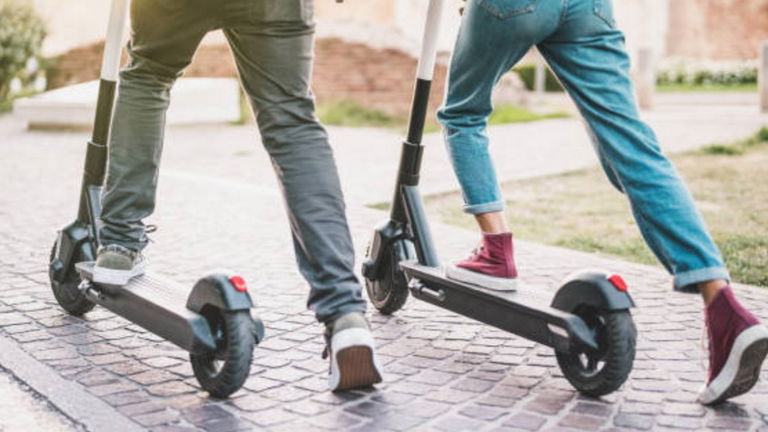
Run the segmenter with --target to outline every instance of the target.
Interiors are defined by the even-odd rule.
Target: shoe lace
[[[474,247],[468,257],[470,259],[477,257],[479,255],[481,255],[484,250],[484,245],[482,241],[475,247]]]
[[[145,227],[145,235],[154,233],[158,230],[158,226],[154,224],[147,224]],[[151,237],[147,236],[147,240],[154,243],[154,241]]]

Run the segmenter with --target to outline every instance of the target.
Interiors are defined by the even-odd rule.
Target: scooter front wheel
[[[80,316],[90,311],[95,307],[95,303],[87,299],[84,292],[78,288],[82,280],[75,270],[69,270],[64,281],[57,281],[52,275],[49,274],[51,286],[54,296],[61,307],[68,313],[75,316]],[[57,246],[55,243],[50,254],[49,262],[53,262],[56,257],[56,250]]]
[[[212,397],[225,398],[241,388],[249,374],[255,343],[253,329],[254,323],[248,310],[229,311],[211,310],[202,312],[208,321],[217,344],[217,350],[200,355],[190,354],[190,359],[194,374],[203,389],[207,391]]]
[[[379,278],[371,280],[366,277],[365,284],[367,293],[370,301],[382,314],[391,314],[402,308],[408,297],[408,282],[404,273],[400,268],[400,262],[413,259],[415,255],[412,243],[408,240],[397,240],[385,251],[379,274]]]
[[[557,361],[565,377],[578,391],[589,396],[598,397],[611,393],[619,388],[627,379],[631,371],[635,355],[636,330],[629,310],[607,311],[583,306],[577,308],[573,313],[583,319],[587,326],[596,336],[598,343],[598,350],[589,352],[563,353],[556,352]]]

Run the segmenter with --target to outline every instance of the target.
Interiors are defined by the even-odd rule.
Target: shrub
[[[39,53],[45,34],[44,23],[30,5],[10,0],[0,0],[0,101],[4,101],[11,97],[11,84],[25,69],[32,59],[32,65],[38,63],[34,61]]]
[[[512,69],[513,72],[517,73],[523,82],[527,90],[531,91],[534,90],[535,82],[535,71],[536,67],[535,64],[526,64],[517,66]],[[563,88],[551,70],[547,67],[545,70],[545,91],[550,92],[562,92]]]
[[[657,84],[690,84],[706,86],[715,84],[720,85],[753,84],[757,83],[758,66],[756,61],[709,61],[672,58],[661,61],[657,73]]]

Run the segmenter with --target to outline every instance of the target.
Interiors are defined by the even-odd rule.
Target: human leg
[[[579,108],[586,121],[601,163],[611,182],[628,197],[635,218],[645,240],[665,267],[675,276],[675,288],[681,291],[700,291],[706,304],[705,314],[710,343],[710,374],[698,401],[707,404],[716,403],[747,391],[756,383],[762,363],[768,352],[768,331],[755,317],[739,304],[728,284],[729,277],[719,253],[695,207],[692,197],[669,160],[662,154],[653,131],[639,119],[628,69],[629,64],[621,32],[613,28],[609,0],[574,0],[562,27],[538,46]]]
[[[105,183],[102,193],[102,205],[100,239],[105,248],[100,249],[93,277],[98,282],[124,284],[131,277],[143,272],[146,263],[140,253],[148,242],[143,220],[153,212],[165,123],[165,113],[168,107],[170,90],[175,80],[189,63],[209,24],[199,9],[187,7],[187,1],[169,3],[158,0],[144,0],[131,2],[131,39],[128,46],[130,62],[120,73],[119,93],[116,102],[108,148],[108,161]]]

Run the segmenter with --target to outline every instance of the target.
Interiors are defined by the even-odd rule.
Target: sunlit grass
[[[754,136],[727,144],[719,144],[701,150],[673,156],[672,160],[686,181],[735,281],[768,287],[768,157],[768,129],[764,128]],[[594,168],[552,176],[504,183],[502,187],[507,205],[507,219],[516,236],[528,240],[590,252],[600,253],[646,264],[658,264],[657,260],[645,244],[631,214],[626,198],[611,187],[601,169]],[[474,219],[461,211],[462,201],[459,193],[430,197],[426,200],[429,213],[447,223],[475,230]]]

